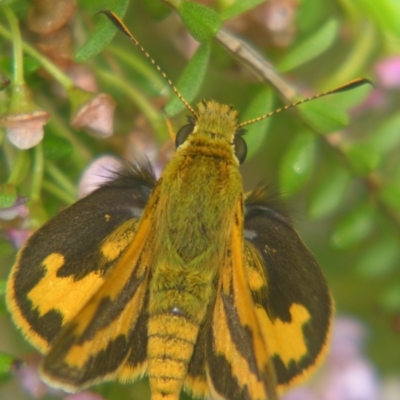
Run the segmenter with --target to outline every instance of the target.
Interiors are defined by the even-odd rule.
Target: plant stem
[[[28,160],[28,155],[26,150],[17,150],[16,153],[16,159],[13,165],[8,181],[9,184],[17,185],[19,183],[20,179],[21,171],[25,170],[24,169],[23,167]]]
[[[41,192],[43,178],[44,168],[44,159],[43,152],[42,143],[37,144],[33,149],[34,153],[33,162],[32,179],[31,192],[30,197],[31,201],[35,202],[39,200]]]
[[[46,173],[48,173],[57,184],[59,186],[72,198],[76,201],[76,188],[75,186],[68,177],[57,168],[55,164],[49,161],[46,161]]]
[[[20,85],[24,84],[23,59],[22,45],[21,34],[19,28],[19,24],[17,19],[11,8],[8,6],[4,6],[4,12],[7,18],[8,22],[10,26],[11,34],[11,38],[13,45],[13,56],[14,60],[13,67],[13,85]]]
[[[47,180],[43,180],[42,185],[43,189],[55,196],[57,197],[68,205],[74,203],[76,200],[76,198],[67,193],[62,189],[53,183]]]
[[[24,52],[28,54],[32,57],[36,59],[47,72],[56,80],[67,90],[69,89],[74,85],[71,79],[54,64],[47,58],[31,46],[25,42],[22,42],[22,48]],[[14,41],[13,32],[8,31],[4,26],[0,25],[0,35],[12,41]]]

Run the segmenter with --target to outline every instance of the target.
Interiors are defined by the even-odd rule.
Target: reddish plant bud
[[[44,132],[43,127],[50,118],[50,114],[38,107],[32,100],[32,94],[29,88],[25,84],[13,86],[11,99],[9,107],[6,113],[0,117],[0,125],[5,127],[7,136],[11,143],[16,147],[20,149],[28,149],[33,147],[39,143],[43,138]]]

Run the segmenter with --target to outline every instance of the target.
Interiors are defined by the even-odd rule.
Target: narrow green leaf
[[[279,65],[279,69],[283,72],[291,70],[303,64],[320,55],[328,49],[334,42],[337,36],[339,28],[338,21],[331,19],[310,37],[299,43],[293,48],[291,50]]]
[[[6,281],[4,280],[0,280],[0,315],[3,315],[7,313],[7,310],[5,302],[6,285]],[[0,245],[1,247],[1,243],[0,241]],[[1,382],[1,378],[0,376],[0,380]]]
[[[343,149],[345,153],[351,166],[356,173],[361,176],[365,176],[377,168],[382,158],[376,148],[367,143],[356,143],[348,146]]]
[[[300,190],[308,180],[312,172],[314,164],[314,154],[316,142],[316,138],[308,132],[303,132],[296,137],[287,149],[280,166],[279,177],[281,193],[285,196],[292,195]]]
[[[24,56],[24,61],[23,65],[24,71],[24,76],[28,76],[32,74],[37,71],[40,67],[40,63],[35,59],[30,56]]]
[[[10,255],[14,253],[15,251],[14,247],[12,245],[9,241],[4,240],[0,240],[0,257],[5,257]],[[0,283],[0,296],[1,294],[1,281]]]
[[[179,79],[176,86],[185,100],[191,103],[197,94],[202,84],[206,72],[211,51],[211,43],[202,43],[184,70]],[[185,109],[184,105],[174,92],[172,96],[165,107],[165,113],[170,117],[175,115]]]
[[[6,288],[6,280],[2,279],[0,279],[0,296],[5,296]]]
[[[95,28],[91,33],[85,44],[79,49],[75,55],[75,60],[77,63],[81,63],[93,57],[103,51],[103,49],[111,42],[117,31],[116,27],[104,16],[99,15],[98,16],[94,16]],[[108,0],[104,5],[102,1],[98,3],[98,11],[105,8],[115,13],[122,18],[126,11],[129,1],[130,0]]]
[[[222,21],[219,15],[213,10],[207,7],[197,3],[191,2],[185,0],[180,3],[177,9],[184,24],[191,35],[200,42],[206,42],[212,39],[221,27]]]
[[[331,243],[334,248],[341,250],[349,249],[356,246],[362,242],[372,233],[375,223],[373,210],[368,204],[364,204],[357,207],[342,217],[336,225],[331,236]]]
[[[319,99],[297,107],[298,110],[309,125],[318,133],[323,134],[334,132],[343,128],[348,124],[349,120],[347,112],[333,99]]]
[[[383,293],[380,299],[380,304],[389,312],[398,313],[400,310],[400,282],[396,282],[388,287]]]
[[[308,200],[308,214],[310,218],[314,219],[326,217],[336,210],[340,204],[348,187],[351,178],[349,172],[345,169],[339,166],[337,166],[332,168],[325,174],[320,182],[315,187]]]
[[[142,2],[146,10],[150,15],[153,19],[160,20],[166,17],[171,11],[171,9],[163,2],[159,0],[142,0]]]
[[[398,113],[392,116],[379,127],[373,130],[373,135],[366,141],[370,146],[383,155],[397,147],[400,143],[400,114]]]
[[[220,16],[221,16],[222,20],[226,20],[232,18],[245,12],[251,9],[264,2],[266,0],[237,0],[221,12]]]
[[[266,90],[263,88],[253,96],[251,101],[244,113],[241,114],[241,122],[247,121],[265,114],[273,109],[274,99],[274,94],[272,90]],[[265,140],[267,136],[267,130],[272,118],[268,118],[245,127],[246,131],[244,136],[247,146],[247,160],[251,159],[260,148],[262,148],[262,144]]]
[[[400,213],[400,182],[392,182],[390,183],[386,183],[383,185],[381,187],[378,194],[379,199],[388,207]]]
[[[395,237],[385,236],[385,238],[373,244],[363,251],[356,263],[355,266],[356,271],[362,276],[370,278],[380,278],[385,276],[395,270],[398,265],[400,254],[400,250],[398,242]]]
[[[379,2],[375,0],[357,0],[357,3],[361,3],[359,6],[363,11],[366,14],[378,25],[381,30],[395,35],[400,37],[400,27],[398,18],[400,11],[400,3],[396,0],[380,0]]]
[[[3,380],[6,375],[10,372],[12,366],[15,361],[15,357],[12,356],[2,352],[0,352],[0,379]]]
[[[3,6],[8,5],[14,2],[16,0],[0,0],[0,6]]]

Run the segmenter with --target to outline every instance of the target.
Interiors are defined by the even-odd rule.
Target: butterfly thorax
[[[216,276],[223,260],[234,221],[234,216],[237,203],[242,201],[242,180],[238,168],[238,163],[233,153],[232,144],[236,114],[227,106],[220,106],[213,102],[198,106],[210,111],[208,117],[201,113],[194,132],[178,150],[176,156],[166,167],[160,181],[160,199],[155,212],[155,246],[150,289],[149,311],[150,315],[148,351],[149,355],[149,373],[153,396],[157,393],[170,393],[170,397],[162,397],[168,400],[178,398],[197,336],[199,328],[214,297]],[[229,135],[225,132],[221,120],[225,120],[231,132]]]

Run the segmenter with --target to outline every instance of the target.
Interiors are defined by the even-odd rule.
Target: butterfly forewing
[[[143,338],[138,339],[137,335],[140,330],[135,330],[138,321],[143,322],[141,311],[144,305],[148,284],[152,254],[152,208],[158,201],[158,191],[156,187],[149,201],[133,238],[118,261],[108,275],[106,281],[87,302],[75,317],[70,321],[56,338],[42,365],[42,371],[46,380],[54,386],[59,386],[72,391],[79,390],[96,382],[119,377],[119,370],[123,375],[120,380],[128,379],[132,380],[145,373],[143,363],[137,363],[134,369],[131,362],[128,378],[127,370],[123,371],[125,365],[132,351],[144,351],[136,347]]]
[[[61,212],[31,236],[21,251],[9,279],[7,289],[7,303],[15,322],[21,329],[29,341],[43,352],[49,348],[49,344],[60,331],[63,326],[74,317],[88,300],[104,282],[109,272],[132,237],[137,227],[138,219],[156,181],[147,163],[140,165],[133,165],[120,174],[116,173],[115,178],[86,197]]]

